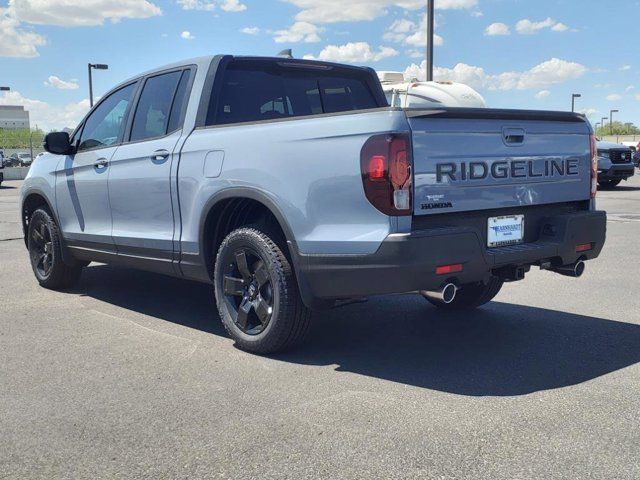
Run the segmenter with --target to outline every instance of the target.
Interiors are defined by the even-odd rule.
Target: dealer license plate
[[[513,216],[492,217],[488,219],[488,247],[491,248],[518,244],[523,243],[524,237],[524,215],[511,215]]]

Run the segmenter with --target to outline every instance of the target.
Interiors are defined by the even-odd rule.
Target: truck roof
[[[218,54],[191,58],[168,64],[140,73],[121,82],[118,85],[124,84],[141,77],[175,68],[191,65],[195,65],[199,68],[208,68],[212,61],[217,58],[229,57],[235,59],[263,61],[273,61],[273,62],[325,67],[347,69],[375,73],[371,68],[366,67],[307,59],[294,59],[281,57],[232,55]]]

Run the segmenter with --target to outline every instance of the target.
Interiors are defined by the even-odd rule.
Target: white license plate
[[[524,237],[524,215],[514,215],[512,216],[492,217],[488,219],[488,247],[498,247],[518,244],[523,243]]]

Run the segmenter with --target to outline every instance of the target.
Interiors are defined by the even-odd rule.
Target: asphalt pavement
[[[637,243],[640,236],[640,177],[614,190],[599,193],[599,208],[609,211],[608,242],[601,258],[588,263],[586,275],[578,280],[533,270],[524,282],[507,285],[493,303],[471,314],[443,314],[417,296],[390,296],[316,315],[308,342],[296,352],[265,358],[241,352],[233,346],[217,319],[211,290],[207,286],[152,274],[102,265],[87,267],[79,286],[69,294],[40,289],[31,272],[18,218],[19,182],[5,182],[0,189],[0,478],[40,478],[411,479],[639,479],[640,475],[640,273]]]

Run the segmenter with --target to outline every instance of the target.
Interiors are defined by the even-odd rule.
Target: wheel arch
[[[224,213],[225,207],[234,208],[233,202],[237,202],[234,207],[243,208],[240,202],[252,202],[244,205],[248,208],[252,205],[260,208],[262,213],[268,213],[281,233],[281,238],[286,254],[292,265],[299,291],[306,306],[310,308],[326,308],[324,303],[314,298],[309,287],[301,264],[302,260],[298,250],[294,234],[290,224],[285,215],[274,199],[265,192],[252,188],[241,187],[224,190],[211,197],[205,205],[200,223],[199,237],[201,258],[207,271],[213,280],[212,268],[214,259],[220,244],[231,228],[239,228],[242,224],[234,225],[233,221],[226,229],[215,228],[217,218],[227,219],[228,211]],[[223,211],[221,218],[217,216]]]
[[[39,190],[32,189],[24,193],[20,211],[24,242],[25,242],[25,246],[28,246],[27,236],[29,221],[32,214],[40,207],[46,207],[58,225],[60,225],[55,211],[51,203],[45,194]]]

